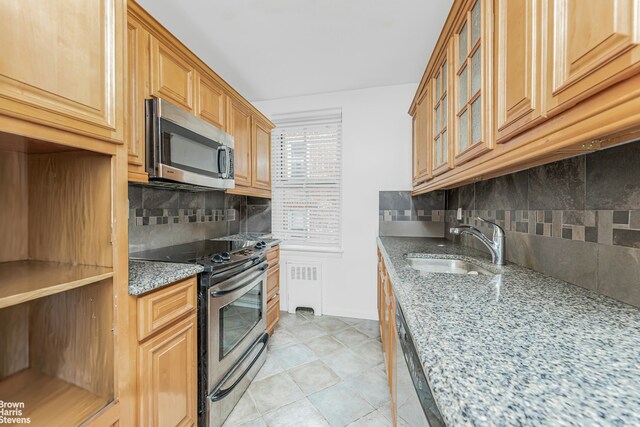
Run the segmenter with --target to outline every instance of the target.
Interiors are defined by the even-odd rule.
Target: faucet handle
[[[484,223],[493,227],[494,229],[494,237],[499,237],[504,236],[504,229],[500,226],[494,222],[490,221],[479,216],[475,218]]]

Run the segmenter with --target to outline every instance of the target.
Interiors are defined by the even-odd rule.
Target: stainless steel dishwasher
[[[413,342],[407,328],[406,323],[399,304],[396,304],[396,340],[397,404],[398,409],[397,416],[413,427],[439,427],[445,425],[429,387]]]

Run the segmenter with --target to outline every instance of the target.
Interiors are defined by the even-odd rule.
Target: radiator
[[[318,316],[322,314],[322,264],[316,263],[286,262],[286,269],[287,290],[288,302],[288,309],[289,313],[295,313],[296,309],[301,307],[314,309],[314,314]]]

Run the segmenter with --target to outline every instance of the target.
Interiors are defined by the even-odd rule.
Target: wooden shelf
[[[0,309],[32,300],[83,286],[109,278],[113,276],[113,268],[85,265],[76,265],[65,263],[25,260],[0,263]]]
[[[45,425],[50,426],[75,426],[93,415],[108,404],[108,400],[98,396],[88,391],[57,378],[45,375],[33,369],[27,369],[0,381],[0,400],[7,402],[24,402],[23,414],[18,417],[31,418],[31,426]]]

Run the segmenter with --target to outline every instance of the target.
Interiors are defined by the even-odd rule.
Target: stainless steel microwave
[[[151,184],[196,190],[219,189],[229,189],[234,187],[234,140],[232,136],[190,113],[162,99],[154,98],[145,100],[146,167]]]

